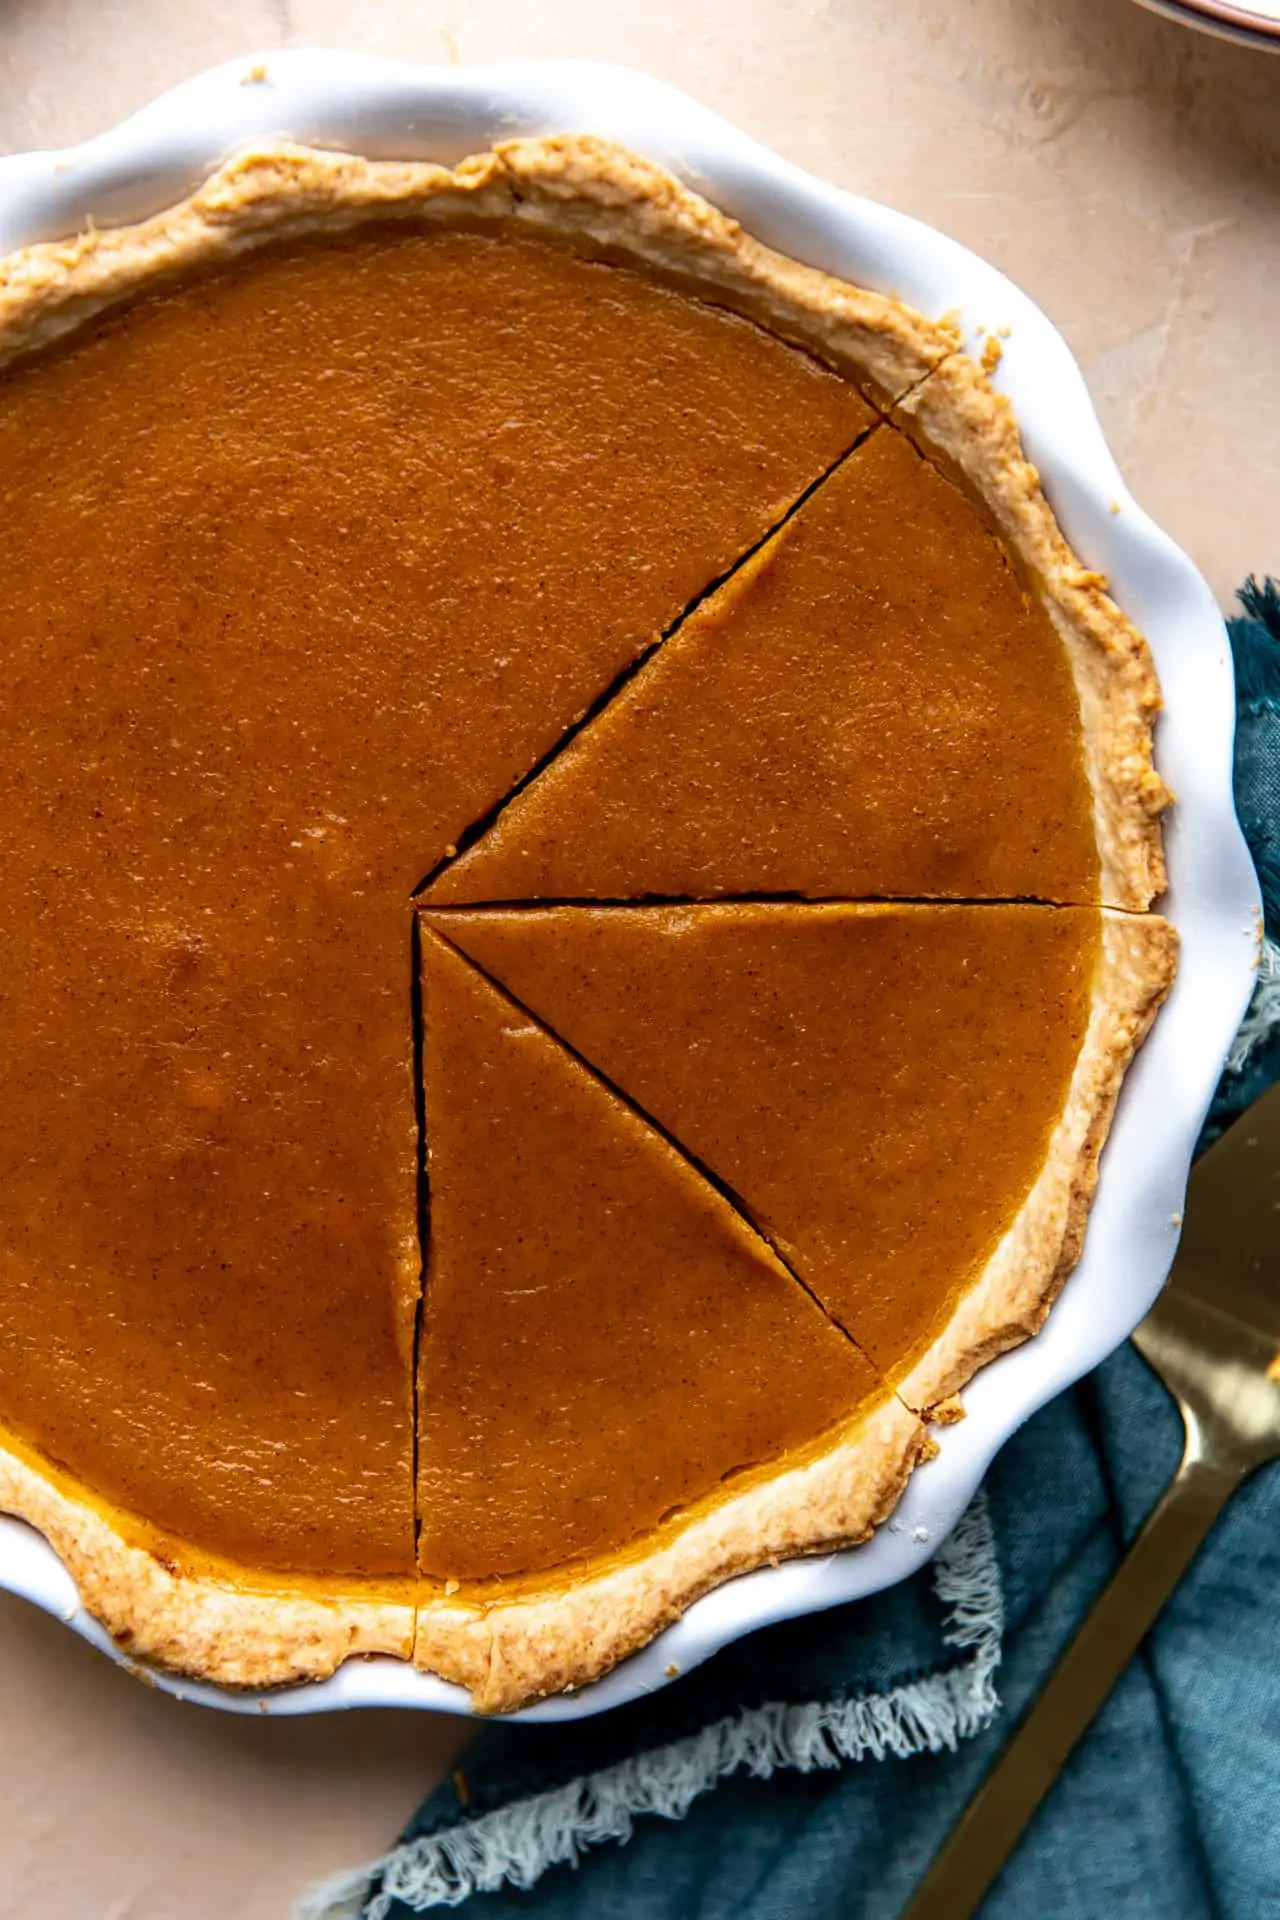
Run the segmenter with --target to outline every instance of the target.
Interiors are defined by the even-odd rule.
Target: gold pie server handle
[[[1193,1426],[1179,1471],[1148,1517],[1123,1562],[1087,1616],[907,1906],[902,1920],[968,1920],[999,1876],[1021,1836],[1073,1750],[1108,1697],[1249,1466],[1205,1460]]]

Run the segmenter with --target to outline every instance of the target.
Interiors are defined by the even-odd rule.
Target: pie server
[[[965,1812],[910,1903],[903,1920],[967,1920],[996,1881],[1028,1823],[1155,1620],[1232,1493],[1255,1468],[1280,1455],[1280,1088],[1277,1084],[1195,1165],[1188,1188],[1187,1221],[1167,1287],[1132,1339],[1178,1402],[1185,1425],[1185,1448],[1177,1473]]]

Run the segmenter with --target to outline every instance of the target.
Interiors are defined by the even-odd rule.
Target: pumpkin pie
[[[589,139],[517,141],[451,169],[278,148],[243,155],[155,220],[27,250],[0,264],[0,493],[6,529],[0,811],[8,963],[0,977],[0,1504],[42,1527],[113,1634],[142,1657],[236,1686],[307,1679],[363,1651],[411,1657],[498,1708],[592,1677],[733,1571],[866,1535],[928,1447],[925,1416],[988,1354],[1031,1331],[1075,1256],[1111,1102],[1170,976],[1151,726],[1159,696],[1144,643],[1062,541],[1005,407],[944,327],[774,253],[645,161]]]

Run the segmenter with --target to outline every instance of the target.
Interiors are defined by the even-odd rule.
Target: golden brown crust
[[[1042,601],[1067,651],[1079,697],[1100,864],[1100,897],[1105,905],[1137,911],[1147,908],[1166,886],[1159,816],[1172,798],[1153,765],[1153,725],[1162,701],[1147,642],[1110,598],[1105,578],[1085,568],[1068,545],[1045,498],[1036,469],[1026,460],[1012,408],[973,359],[954,353],[901,401],[894,416],[928,453],[938,455],[978,495]]]
[[[892,1511],[914,1466],[932,1452],[925,1426],[892,1394],[840,1431],[823,1452],[772,1477],[756,1476],[738,1492],[702,1503],[644,1556],[583,1570],[570,1585],[520,1586],[497,1598],[438,1592],[418,1602],[344,1595],[326,1598],[242,1588],[171,1566],[156,1553],[132,1543],[92,1504],[12,1452],[0,1448],[0,1510],[20,1515],[44,1534],[73,1577],[85,1607],[99,1619],[125,1654],[160,1668],[237,1689],[258,1689],[325,1678],[349,1657],[384,1652],[467,1688],[478,1711],[507,1712],[549,1693],[584,1685],[645,1644],[712,1586],[770,1561],[860,1543]]]
[[[86,232],[70,240],[31,246],[0,264],[0,364],[80,324],[87,316],[159,279],[218,262],[269,240],[349,227],[374,218],[506,224],[552,232],[606,258],[629,257],[800,342],[890,404],[954,349],[954,335],[887,297],[858,289],[771,251],[658,167],[607,143],[586,136],[511,141],[449,169],[429,162],[385,162],[284,144],[245,151],[222,166],[189,199],[135,226]]]
[[[950,327],[933,323],[895,299],[854,286],[776,252],[750,237],[739,225],[650,162],[601,140],[569,136],[507,143],[496,150],[515,186],[521,219],[562,232],[569,231],[606,250],[632,256],[726,302],[779,334],[809,347],[884,401],[905,394],[954,349],[956,335]]]
[[[886,297],[859,290],[776,254],[650,163],[593,139],[515,140],[449,169],[427,163],[374,162],[282,144],[232,159],[186,201],[138,225],[29,248],[0,264],[0,365],[72,329],[93,313],[143,287],[274,239],[389,217],[545,228],[605,257],[630,257],[802,344],[853,378],[882,404],[904,398],[898,417],[967,476],[1035,581],[1072,655],[1084,713],[1107,899],[1144,907],[1164,883],[1157,817],[1168,796],[1151,765],[1150,732],[1159,697],[1144,644],[1065,544],[1020,448],[1011,414],[975,366],[954,352],[955,335]],[[421,1602],[268,1593],[177,1570],[127,1538],[96,1508],[11,1451],[0,1450],[0,1508],[24,1516],[50,1539],[90,1607],[130,1654],[229,1686],[259,1687],[323,1677],[354,1653],[390,1652],[470,1688],[477,1706],[492,1712],[592,1679],[649,1639],[711,1585],[775,1558],[861,1541],[893,1507],[912,1468],[933,1446],[919,1419],[892,1397],[845,1430],[825,1454],[708,1504],[644,1555],[563,1586],[478,1602],[443,1594]],[[1033,1330],[1076,1256],[1103,1138],[1123,1070],[1169,982],[1174,937],[1163,921],[1109,918],[1093,1024],[1052,1152],[1030,1202],[949,1331],[908,1382],[917,1404],[929,1405],[968,1379],[980,1362]]]
[[[988,1361],[1029,1337],[1041,1326],[1057,1293],[1078,1261],[1101,1154],[1125,1071],[1169,990],[1176,968],[1177,934],[1161,916],[1105,911],[1094,979],[1090,1020],[1063,1110],[1035,1184],[977,1283],[968,1291],[945,1331],[899,1386],[908,1405],[926,1409],[948,1400]]]
[[[261,1688],[324,1678],[351,1656],[381,1652],[409,1659],[413,1642],[413,1606],[405,1601],[355,1597],[324,1598],[237,1588],[170,1568],[153,1552],[129,1542],[106,1516],[8,1449],[0,1449],[0,1510],[21,1516],[44,1534],[74,1579],[84,1606],[98,1618],[124,1652],[167,1669],[236,1688]]]
[[[415,1663],[471,1688],[474,1707],[483,1712],[509,1711],[551,1692],[579,1687],[598,1677],[679,1617],[695,1599],[722,1581],[777,1559],[858,1543],[891,1512],[910,1473],[927,1450],[926,1429],[897,1399],[890,1396],[842,1431],[825,1452],[695,1512],[687,1524],[642,1557],[583,1573],[571,1586],[555,1585],[467,1606],[449,1598],[419,1607]]]

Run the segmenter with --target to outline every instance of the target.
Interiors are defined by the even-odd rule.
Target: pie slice
[[[1163,920],[1077,907],[783,904],[632,908],[558,908],[439,913],[425,917],[727,1186],[808,1287],[914,1407],[929,1407],[961,1387],[981,1362],[1033,1331],[1074,1260],[1120,1076],[1170,981],[1174,935]]]
[[[668,1142],[442,939],[427,930],[422,941],[425,1091],[432,1232],[419,1371],[419,1562],[424,1573],[451,1584],[486,1583],[545,1585],[569,1667],[579,1627],[555,1614],[554,1591],[610,1579],[655,1621],[703,1585],[779,1551],[777,1495],[766,1486],[790,1462],[795,1473],[787,1538],[793,1546],[860,1537],[894,1495],[921,1432],[853,1343],[835,1327],[730,1205]],[[634,1590],[636,1553],[643,1554],[649,1598]],[[657,1548],[667,1557],[659,1575],[649,1561]]]
[[[419,1369],[419,1562],[426,1574],[470,1580],[538,1573],[627,1548],[669,1516],[714,1493],[722,1482],[780,1460],[888,1395],[878,1375],[718,1192],[666,1140],[446,942],[428,931],[423,940],[424,1070],[432,1226]]]
[[[426,897],[439,904],[528,899],[704,898],[759,893],[834,897],[1028,898],[1147,906],[1151,880],[1144,861],[1120,852],[1114,822],[1125,810],[1111,784],[1088,780],[1077,678],[1094,659],[1093,643],[1058,630],[970,499],[892,425],[866,439],[780,529],[636,674],[608,707],[503,812],[487,835],[440,875]],[[1128,702],[1119,663],[1112,686],[1117,710]]]

